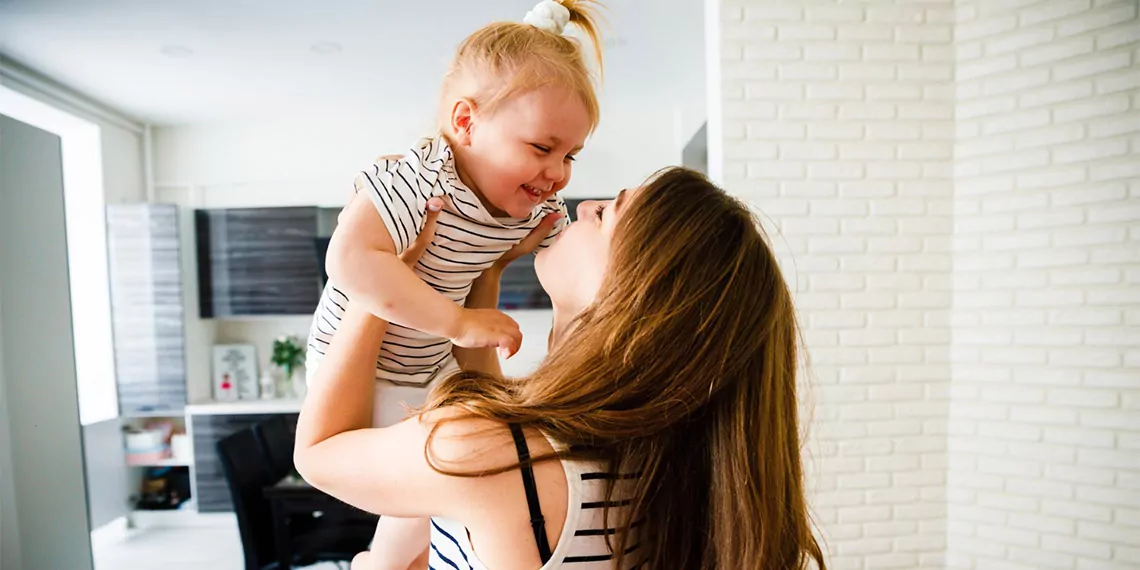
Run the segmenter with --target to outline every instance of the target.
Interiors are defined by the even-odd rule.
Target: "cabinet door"
[[[216,447],[218,441],[231,434],[251,427],[260,422],[272,418],[273,414],[237,414],[233,415],[192,415],[191,419],[193,436],[195,492],[199,512],[232,512],[233,506],[229,490]],[[289,423],[294,431],[298,414],[286,414]]]
[[[182,284],[177,206],[170,205],[132,204],[107,206],[108,250],[115,360],[120,411],[125,415],[161,410],[179,412],[187,402]]]
[[[200,312],[202,318],[265,315],[305,315],[314,311],[320,295],[321,281],[317,247],[318,229],[318,208],[314,207],[266,208],[197,210],[195,215]]]

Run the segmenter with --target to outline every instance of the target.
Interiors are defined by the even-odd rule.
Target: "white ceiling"
[[[435,100],[440,78],[457,42],[480,26],[496,20],[520,20],[535,0],[193,0],[0,0],[0,53],[127,114],[157,125],[201,123],[224,120],[321,114],[386,107],[423,109],[425,100]],[[609,1],[604,104],[704,108],[703,0],[613,0]],[[336,53],[320,55],[312,46],[333,41],[344,49]],[[187,48],[193,53],[179,57],[164,56],[163,49],[177,53]]]

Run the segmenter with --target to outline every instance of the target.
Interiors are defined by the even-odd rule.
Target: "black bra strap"
[[[552,554],[545,530],[545,522],[541,511],[533,469],[531,465],[525,465],[520,468],[530,514],[530,520],[534,533],[542,563],[546,564],[551,558]],[[520,463],[530,460],[529,449],[521,427],[515,424],[510,424],[509,427],[514,439]]]

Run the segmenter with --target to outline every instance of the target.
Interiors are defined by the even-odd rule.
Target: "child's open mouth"
[[[526,184],[520,186],[530,195],[535,198],[541,198],[543,193],[544,192]]]

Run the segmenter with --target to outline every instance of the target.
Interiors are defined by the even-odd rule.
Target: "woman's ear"
[[[461,98],[455,102],[451,115],[451,128],[455,144],[462,146],[470,146],[471,142],[471,136],[474,126],[473,117],[475,110],[475,104],[467,98]]]

